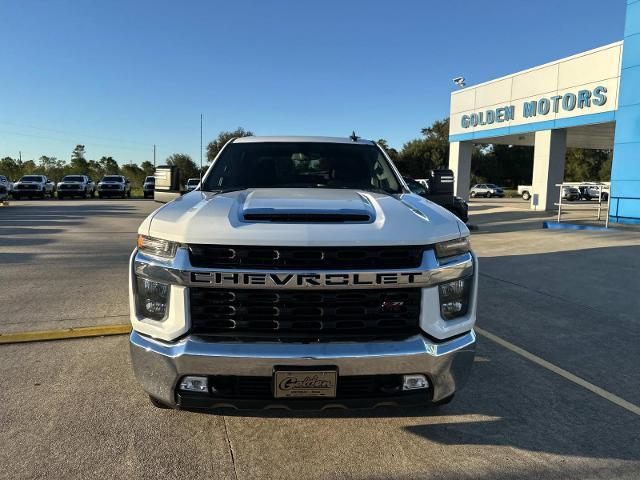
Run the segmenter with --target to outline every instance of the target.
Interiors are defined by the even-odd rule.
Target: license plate
[[[305,370],[303,371],[276,371],[274,374],[274,394],[276,398],[286,398],[325,397],[336,397],[337,371],[313,371]]]

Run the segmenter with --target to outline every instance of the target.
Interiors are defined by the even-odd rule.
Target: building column
[[[640,82],[640,0],[628,0],[627,4],[623,54],[618,101],[618,109],[615,116],[616,121],[609,205],[609,220],[615,222],[640,224],[640,90],[638,86]]]
[[[469,193],[471,177],[471,163],[473,147],[473,142],[450,142],[449,167],[454,173],[454,194],[465,200],[469,199]]]
[[[535,132],[534,159],[531,205],[531,210],[545,211],[555,209],[554,204],[559,200],[559,188],[555,185],[563,182],[566,152],[566,129],[548,130]]]

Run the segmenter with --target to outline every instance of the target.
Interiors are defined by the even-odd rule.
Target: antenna
[[[156,163],[156,146],[154,143],[153,148],[153,163],[154,169],[155,171]]]
[[[354,142],[358,140],[360,138],[356,135],[355,131],[352,131],[352,133],[350,137],[349,137],[353,142],[354,140]]]
[[[200,180],[200,186],[201,196],[204,198],[202,187],[203,164],[203,114],[201,114],[200,117],[200,173],[199,171],[200,175],[199,174]]]

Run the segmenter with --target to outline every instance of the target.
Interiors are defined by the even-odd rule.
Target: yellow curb
[[[111,325],[101,326],[81,327],[53,330],[10,333],[0,334],[0,344],[4,344],[56,340],[99,336],[128,334],[131,330],[131,325],[127,324]]]

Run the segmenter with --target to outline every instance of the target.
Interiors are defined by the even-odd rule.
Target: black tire
[[[155,407],[159,409],[170,409],[173,408],[169,406],[154,397],[150,395],[149,394],[149,399],[151,404]]]
[[[474,198],[476,197],[476,193],[475,192],[471,192],[470,194],[470,198]]]
[[[131,198],[131,191],[130,189],[127,193],[127,198]]]
[[[491,192],[487,192],[485,196],[487,198],[491,198],[492,196]]]
[[[100,199],[104,198],[102,197],[104,196],[100,193],[98,193],[99,200]]]
[[[433,406],[442,406],[451,403],[455,396],[455,394],[452,394],[440,400],[432,403]]]
[[[63,195],[59,193],[58,194],[58,198],[59,200],[63,200],[64,199],[64,195]]]
[[[529,192],[528,191],[524,191],[522,194],[522,199],[526,201],[529,201],[531,198],[531,196]]]

